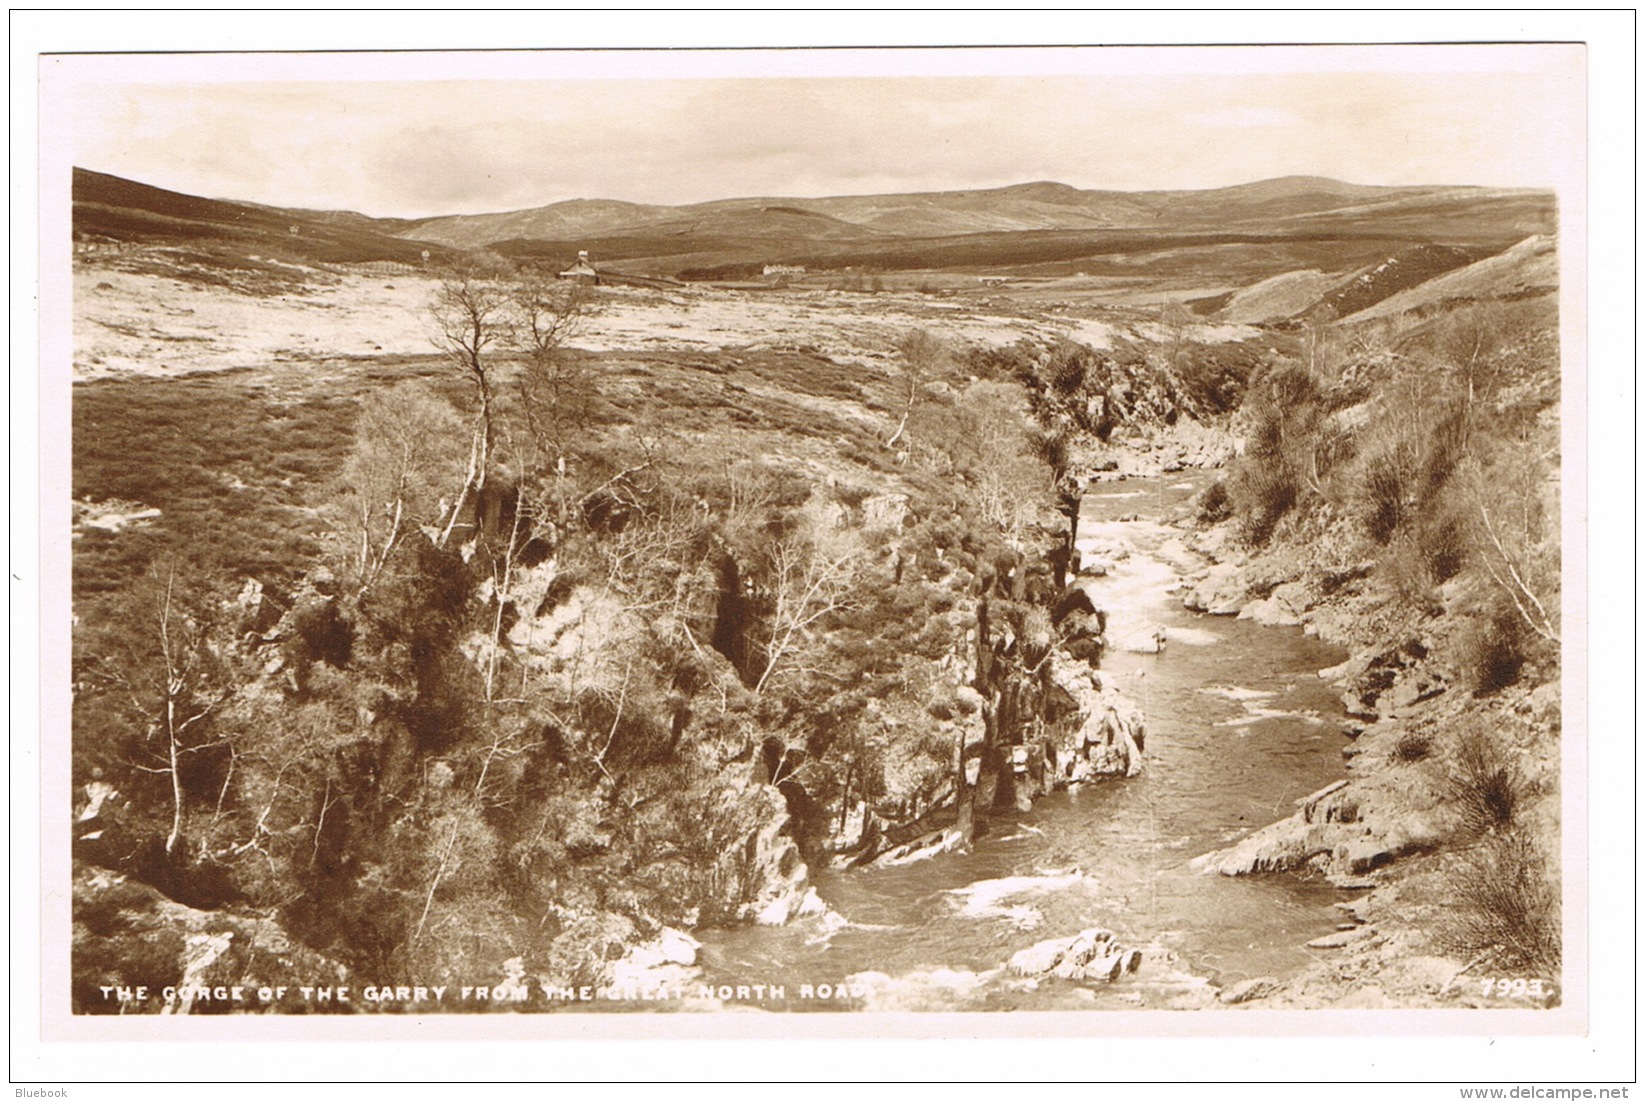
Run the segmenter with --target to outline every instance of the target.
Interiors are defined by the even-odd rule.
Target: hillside
[[[399,228],[403,223],[381,222],[350,212],[315,212],[196,197],[76,167],[72,182],[73,230],[77,240],[145,244],[231,244],[243,253],[250,248],[265,256],[339,263],[387,260],[420,264],[426,244],[389,233],[378,227]],[[436,246],[433,251],[444,256],[446,249]]]
[[[1258,282],[1234,293],[1220,309],[1217,317],[1237,323],[1257,324],[1296,317],[1312,309],[1332,285],[1331,279],[1317,269],[1283,273]]]
[[[1450,271],[1393,295],[1346,318],[1350,323],[1395,317],[1408,313],[1432,311],[1458,302],[1514,300],[1555,291],[1558,285],[1558,259],[1553,238],[1541,235],[1528,238],[1499,254]]]

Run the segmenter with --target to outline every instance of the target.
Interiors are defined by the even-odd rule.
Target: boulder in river
[[[1136,970],[1143,956],[1140,951],[1122,946],[1111,931],[1099,928],[1089,928],[1071,937],[1049,939],[1019,951],[1011,957],[1008,966],[1016,974],[1026,976],[1052,976],[1064,979],[1112,982],[1122,975]]]
[[[1358,926],[1351,929],[1340,931],[1314,939],[1306,943],[1308,948],[1321,949],[1333,949],[1342,948],[1370,940],[1376,936],[1377,932],[1373,926]]]
[[[1205,575],[1184,594],[1183,603],[1186,608],[1215,615],[1238,615],[1247,603],[1247,587],[1239,566],[1232,563],[1218,563],[1210,568]]]

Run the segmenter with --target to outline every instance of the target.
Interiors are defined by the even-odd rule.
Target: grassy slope
[[[73,393],[75,499],[133,502],[163,510],[159,522],[119,533],[85,530],[76,546],[75,589],[81,599],[121,590],[158,550],[174,547],[225,572],[290,582],[317,554],[330,526],[319,510],[334,494],[334,484],[351,444],[359,397],[399,380],[429,378],[462,407],[470,405],[470,389],[433,355],[363,360],[314,380],[297,367],[274,373],[246,370],[204,373],[174,379],[125,377],[81,383]],[[603,417],[607,431],[644,431],[676,454],[710,447],[720,458],[768,458],[884,489],[894,465],[875,435],[890,415],[890,380],[804,352],[611,354],[596,357],[602,377]]]

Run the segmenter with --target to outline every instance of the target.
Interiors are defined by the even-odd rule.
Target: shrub
[[[1456,952],[1486,957],[1499,967],[1557,971],[1561,958],[1560,894],[1554,869],[1528,831],[1516,829],[1489,836],[1470,849],[1455,867],[1455,904],[1444,910],[1439,932],[1442,943]]]
[[[1428,735],[1420,732],[1406,731],[1400,735],[1390,752],[1390,758],[1396,762],[1408,764],[1426,760],[1432,753],[1432,741]]]
[[[1396,454],[1391,449],[1374,457],[1366,464],[1361,487],[1362,509],[1362,521],[1369,535],[1378,543],[1387,544],[1398,530],[1406,512],[1405,483]]]
[[[1464,732],[1457,741],[1451,763],[1445,777],[1445,787],[1460,817],[1462,827],[1471,834],[1479,834],[1507,827],[1513,820],[1520,803],[1524,785],[1518,769],[1499,743],[1483,730],[1472,728]]]
[[[1460,635],[1458,663],[1466,682],[1472,686],[1476,695],[1488,695],[1515,684],[1520,678],[1528,659],[1528,651],[1533,641],[1523,620],[1506,600],[1490,608],[1485,616],[1471,619]]]
[[[1243,344],[1227,344],[1212,346],[1188,344],[1176,359],[1176,370],[1186,397],[1196,410],[1210,414],[1230,413],[1238,407],[1249,380],[1260,367],[1260,350],[1256,347]]]
[[[1467,562],[1469,550],[1469,534],[1466,526],[1455,513],[1443,512],[1427,520],[1419,530],[1417,540],[1423,564],[1434,583],[1443,582],[1459,574]]]
[[[1075,395],[1084,387],[1087,377],[1087,363],[1082,349],[1062,344],[1056,348],[1051,355],[1045,369],[1049,386],[1052,391],[1066,398]]]
[[[1296,506],[1300,495],[1300,488],[1295,473],[1283,464],[1255,462],[1245,465],[1237,473],[1229,493],[1235,512],[1240,518],[1242,536],[1250,545],[1260,546],[1268,542],[1280,520]]]
[[[1208,487],[1200,494],[1196,503],[1196,516],[1201,523],[1216,523],[1229,518],[1233,513],[1231,501],[1226,483],[1220,479]]]
[[[1378,562],[1378,576],[1387,592],[1402,605],[1429,614],[1438,614],[1444,610],[1435,599],[1434,580],[1417,537],[1410,532],[1401,532],[1391,542]]]
[[[1438,420],[1425,435],[1426,446],[1421,462],[1418,487],[1423,502],[1432,501],[1443,488],[1466,454],[1469,434],[1469,424],[1466,408],[1460,404],[1452,404],[1450,408],[1438,410]]]

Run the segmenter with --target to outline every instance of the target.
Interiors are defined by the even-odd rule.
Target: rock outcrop
[[[1258,977],[1239,982],[1222,989],[1218,996],[1219,1002],[1228,1005],[1238,1005],[1262,999],[1274,994],[1281,989],[1280,984],[1275,979],[1268,977]]]
[[[1302,624],[1304,615],[1312,605],[1306,586],[1296,582],[1288,582],[1276,587],[1268,597],[1248,602],[1238,612],[1239,619],[1249,619],[1266,626],[1296,626]]]
[[[754,818],[760,825],[744,844],[742,853],[728,855],[728,859],[741,866],[736,871],[753,891],[753,897],[741,907],[738,916],[763,925],[780,925],[802,912],[807,900],[816,898],[808,889],[808,868],[801,858],[797,843],[788,831],[789,814],[782,794],[767,785],[759,785],[748,792],[746,798],[758,808]]]
[[[1104,674],[1057,652],[1050,657],[1050,677],[1053,684],[1073,702],[1077,721],[1066,722],[1050,756],[1055,765],[1054,778],[1057,786],[1084,782],[1103,775],[1135,776],[1142,771],[1146,729],[1144,718],[1137,706],[1117,690]]]
[[[1313,867],[1345,886],[1404,855],[1434,848],[1445,838],[1445,827],[1431,800],[1367,816],[1362,812],[1363,790],[1341,779],[1298,801],[1298,812],[1257,831],[1228,848],[1200,856],[1191,863],[1198,871],[1233,876]]]
[[[1214,615],[1238,615],[1249,602],[1248,591],[1239,566],[1229,561],[1214,565],[1184,593],[1183,604],[1185,608]]]

